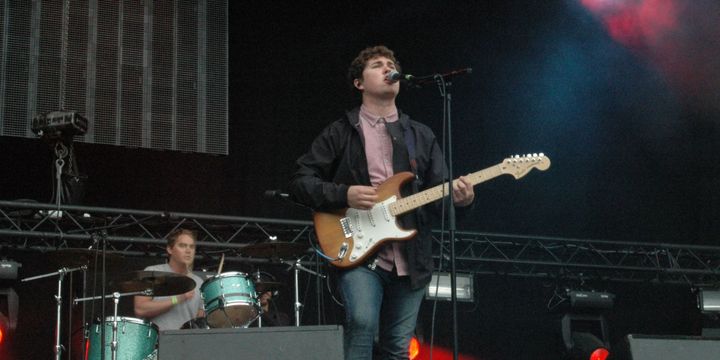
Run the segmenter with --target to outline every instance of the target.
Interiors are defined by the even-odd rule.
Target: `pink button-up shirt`
[[[372,114],[362,105],[359,114],[361,127],[365,143],[364,145],[368,166],[368,170],[372,186],[377,187],[394,174],[393,167],[393,151],[391,138],[386,127],[386,123],[395,122],[399,117],[396,109],[391,115],[383,117]],[[398,276],[408,275],[408,268],[407,261],[404,255],[404,242],[394,241],[382,247],[379,252],[377,265],[386,270],[391,272],[395,266]]]

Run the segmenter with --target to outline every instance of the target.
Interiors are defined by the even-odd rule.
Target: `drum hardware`
[[[118,321],[117,310],[120,297],[140,295],[145,296],[168,296],[182,294],[195,288],[195,281],[186,276],[170,272],[150,271],[134,271],[120,276],[116,281],[111,282],[111,287],[123,292],[116,291],[111,294],[98,296],[74,299],[75,303],[92,300],[112,298],[114,305],[114,311],[112,321],[112,331],[111,348],[112,360],[117,360],[118,346]],[[104,336],[101,334],[101,345],[104,341]],[[105,323],[101,326],[104,330]],[[143,356],[148,354],[140,354]]]
[[[205,317],[201,317],[199,318],[195,318],[188,321],[184,323],[181,327],[181,329],[210,329],[210,328]]]
[[[51,262],[61,267],[74,267],[85,266],[90,270],[95,270],[102,271],[103,265],[101,261],[92,261],[96,259],[99,260],[103,252],[100,248],[92,248],[97,245],[102,235],[96,233],[92,235],[94,242],[90,248],[63,248],[48,252],[48,256]],[[124,258],[122,255],[104,252],[105,256],[105,267],[114,268],[118,268],[123,264]],[[82,317],[83,339],[87,340],[86,303],[83,303],[81,311]],[[83,272],[82,285],[82,297],[87,296],[87,272]],[[73,349],[70,345],[66,351],[66,357],[73,358]],[[72,326],[68,330],[68,335],[67,343],[72,344]],[[68,322],[72,325],[72,308],[68,308]],[[84,348],[81,348],[82,358],[85,357]],[[70,277],[70,288],[73,289],[72,277]]]
[[[55,295],[57,311],[56,314],[56,324],[54,353],[56,360],[60,360],[62,350],[62,346],[60,343],[61,319],[62,295],[62,283],[65,275],[73,272],[82,270],[83,271],[87,270],[87,265],[75,268],[61,268],[55,272],[22,279],[21,282],[26,282],[57,275],[58,277],[58,290],[57,295]]]
[[[272,274],[265,272],[261,272],[259,268],[254,272],[253,280],[255,287],[256,292],[258,295],[258,299],[262,309],[261,297],[264,292],[269,291],[273,293],[272,296],[277,296],[277,291],[280,287],[284,287],[286,285],[280,282],[274,281],[266,281],[262,280],[262,276],[265,275],[265,277],[270,279],[275,280],[275,278]],[[258,327],[261,328],[262,326],[262,316],[258,316]]]
[[[146,290],[150,290],[153,296],[169,296],[182,294],[190,291],[194,289],[196,285],[193,279],[184,275],[171,272],[153,271],[135,271],[122,275],[114,281],[111,282],[111,287],[120,292],[141,292]]]
[[[264,281],[260,280],[255,276],[254,286],[255,284],[255,289],[258,294],[261,294],[267,291],[275,292],[286,285],[284,283],[273,281]],[[277,295],[276,293],[272,295]]]
[[[299,278],[298,280],[299,273],[299,269],[305,272],[323,279],[327,276],[304,267],[301,263],[301,260],[298,258],[292,266],[294,269],[294,293],[295,301],[294,305],[295,319],[295,326],[298,327],[300,326],[300,310],[303,305],[299,300]]]

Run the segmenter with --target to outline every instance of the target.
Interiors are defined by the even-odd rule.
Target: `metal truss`
[[[13,249],[45,252],[70,248],[97,249],[104,240],[107,252],[127,256],[164,256],[166,243],[165,236],[177,228],[189,228],[198,231],[198,257],[203,258],[217,258],[221,253],[225,254],[225,261],[254,262],[283,261],[288,259],[254,259],[242,255],[242,248],[252,244],[272,241],[289,242],[310,242],[312,222],[300,221],[185,213],[111,208],[45,204],[11,201],[0,201],[0,247]],[[302,259],[309,262],[314,256],[314,252],[310,252]]]
[[[0,248],[46,252],[59,249],[96,247],[105,238],[108,252],[131,256],[164,256],[165,235],[179,227],[192,228],[199,232],[198,246],[200,257],[213,258],[224,252],[226,261],[253,262],[282,261],[286,259],[254,259],[243,255],[243,247],[256,243],[273,241],[292,242],[307,242],[309,246],[313,244],[312,222],[274,219],[110,208],[44,204],[13,201],[0,201]],[[693,286],[720,286],[720,247],[676,244],[609,241],[470,232],[456,232],[456,270],[461,272],[584,281],[588,280],[644,282],[648,281],[669,284],[685,284]],[[436,264],[443,271],[447,271],[449,244],[445,233],[437,231],[433,233]],[[311,250],[301,260],[309,263],[316,260],[316,254]]]
[[[461,232],[456,235],[456,266],[457,270],[478,274],[499,274],[513,276],[551,278],[560,280],[595,281],[649,282],[681,285],[720,287],[720,247],[680,244],[629,242],[579,239],[485,233]],[[436,248],[442,249],[444,254],[449,254],[447,241],[442,241],[438,238],[442,233],[435,233]],[[448,256],[443,254],[442,259],[446,264]]]

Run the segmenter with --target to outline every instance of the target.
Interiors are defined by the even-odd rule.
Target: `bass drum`
[[[157,326],[149,322],[140,319],[128,317],[117,317],[117,360],[129,360],[152,359],[156,353],[156,347],[158,340],[158,330]],[[102,342],[101,334],[102,326],[99,321],[91,326],[88,342],[89,347],[87,355],[87,360],[100,360],[102,355],[101,346]],[[105,359],[112,359],[111,343],[113,338],[113,331],[112,327],[114,317],[111,316],[106,318],[105,325]]]

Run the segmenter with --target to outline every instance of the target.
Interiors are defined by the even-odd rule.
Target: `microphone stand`
[[[327,276],[324,275],[304,267],[301,263],[301,260],[298,258],[295,263],[290,266],[294,269],[294,299],[295,301],[294,306],[295,324],[296,328],[300,326],[300,311],[303,305],[299,299],[299,269],[307,273],[323,279]]]
[[[458,337],[457,314],[456,264],[455,249],[456,215],[454,203],[453,188],[453,183],[454,179],[453,170],[452,141],[452,95],[450,91],[452,84],[451,82],[446,82],[443,75],[439,74],[435,76],[443,102],[443,123],[447,141],[447,151],[444,152],[448,168],[448,179],[449,177],[448,189],[450,201],[448,207],[448,233],[450,244],[451,289],[452,327],[453,349],[453,360],[458,360]]]

